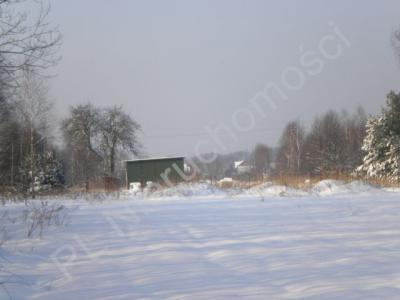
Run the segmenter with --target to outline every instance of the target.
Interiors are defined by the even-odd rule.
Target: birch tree
[[[21,171],[29,180],[31,194],[34,199],[35,195],[35,188],[34,183],[39,169],[38,164],[38,158],[39,154],[35,150],[40,146],[42,147],[41,151],[45,153],[47,144],[51,134],[50,115],[52,110],[53,104],[48,97],[48,88],[40,78],[36,77],[34,73],[26,69],[15,100],[17,113],[22,131],[23,136],[21,138],[27,139],[22,143],[28,146],[27,152],[24,156],[24,162],[21,166]]]
[[[294,175],[299,173],[301,168],[301,162],[303,151],[305,135],[305,130],[298,121],[292,121],[287,124],[280,140],[279,155],[278,159],[279,167],[282,172]]]

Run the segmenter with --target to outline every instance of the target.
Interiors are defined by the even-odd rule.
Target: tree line
[[[362,147],[363,142],[366,132],[365,127],[368,119],[364,110],[360,106],[355,113],[351,115],[345,112],[341,113],[331,110],[319,117],[315,118],[309,131],[298,121],[289,122],[286,126],[281,137],[277,161],[277,170],[280,174],[296,176],[299,175],[318,176],[325,177],[335,174],[350,174],[361,164],[363,156]]]
[[[227,154],[214,154],[202,155],[208,163],[204,163],[198,158],[192,159],[199,168],[204,177],[212,179],[220,179],[224,177],[233,177],[244,180],[261,180],[266,177],[285,176],[291,176],[326,177],[352,174],[357,167],[361,165],[364,155],[362,147],[366,133],[367,115],[361,105],[352,115],[345,111],[341,112],[330,110],[324,114],[315,118],[309,130],[298,120],[289,121],[284,128],[280,138],[278,147],[270,147],[263,143],[258,143],[251,152],[244,151]],[[245,174],[240,174],[233,168],[233,162],[242,161],[249,166]]]
[[[258,180],[278,176],[301,177],[336,178],[343,176],[357,178],[367,178],[385,180],[392,182],[400,182],[400,94],[392,91],[387,96],[386,104],[382,109],[380,114],[368,116],[360,105],[352,115],[345,111],[339,112],[331,110],[320,116],[316,117],[308,130],[298,119],[288,122],[284,128],[277,148],[271,148],[264,144],[257,144],[251,152],[240,152],[222,155],[211,154],[216,158],[207,164],[201,164],[198,159],[194,160],[203,173],[214,179],[225,177],[235,177],[239,179],[249,179]],[[247,172],[241,176],[231,168],[235,160],[244,160],[250,167]]]

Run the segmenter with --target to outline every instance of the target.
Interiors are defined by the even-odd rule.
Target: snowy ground
[[[400,194],[376,189],[357,183],[342,185],[324,181],[311,190],[304,192],[266,185],[244,193],[224,193],[205,186],[182,186],[150,197],[126,196],[119,200],[95,201],[62,201],[69,212],[69,217],[64,226],[52,226],[45,229],[42,237],[26,238],[26,227],[16,219],[7,226],[9,239],[0,251],[5,269],[0,275],[9,282],[5,285],[13,299],[238,299],[400,299]],[[0,212],[8,211],[8,220],[22,212],[24,204],[3,206]],[[9,299],[5,292],[0,291],[0,299]]]

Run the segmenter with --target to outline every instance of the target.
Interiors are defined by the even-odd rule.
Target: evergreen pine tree
[[[393,181],[400,180],[400,95],[392,91],[387,95],[387,107],[383,109],[381,115],[369,119],[367,123],[367,134],[364,140],[363,147],[365,154],[362,165],[356,169],[357,173],[373,178],[388,178]]]

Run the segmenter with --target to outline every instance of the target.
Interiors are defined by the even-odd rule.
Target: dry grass
[[[388,179],[382,178],[384,179],[363,179],[363,181],[369,183],[369,184],[381,187],[400,187],[400,181],[396,182],[393,181]]]
[[[356,177],[345,174],[333,174],[335,175],[319,176],[312,177],[306,176],[279,176],[275,177],[269,180],[279,185],[283,185],[288,186],[294,188],[301,189],[308,188],[323,180],[337,180],[342,182],[347,183],[358,180],[374,186],[383,187],[400,187],[400,182],[394,182],[387,179],[378,179],[364,178]]]

